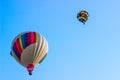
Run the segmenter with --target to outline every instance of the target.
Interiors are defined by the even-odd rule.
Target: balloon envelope
[[[34,68],[35,67],[44,59],[48,52],[48,44],[46,39],[41,35],[36,32],[26,32],[19,34],[13,41],[11,50],[11,54],[17,61],[18,62],[25,67],[26,67],[30,75],[31,75]]]
[[[87,11],[81,10],[83,11],[79,11],[77,14],[77,19],[84,24],[85,24],[85,23],[88,19],[89,15]]]

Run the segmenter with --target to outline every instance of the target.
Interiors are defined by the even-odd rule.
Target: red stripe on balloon
[[[36,33],[35,32],[31,32],[31,44],[36,42]]]
[[[27,38],[28,36],[27,41],[28,45],[32,44],[31,43],[31,32],[29,32]]]
[[[31,43],[32,44],[36,42],[36,32],[31,32],[27,33],[27,45],[28,47]]]
[[[34,43],[35,43],[37,39],[37,35],[35,31],[34,33]]]
[[[15,41],[14,45],[16,50],[19,55],[21,55],[22,51],[20,43],[19,38]]]

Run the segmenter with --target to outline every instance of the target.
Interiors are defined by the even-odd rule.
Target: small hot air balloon
[[[77,14],[77,19],[84,24],[85,24],[85,23],[88,19],[89,15],[87,11],[83,10],[81,12],[80,10]]]
[[[44,39],[46,38],[36,32],[25,32],[20,34],[13,40],[13,41],[11,49],[11,54],[16,60],[18,62],[25,67],[26,67],[29,73],[29,75],[32,75],[32,72],[35,67],[40,63],[42,62],[42,61],[46,56],[48,52],[48,44],[46,39]]]

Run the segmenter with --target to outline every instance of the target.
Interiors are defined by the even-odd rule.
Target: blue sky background
[[[120,0],[1,0],[0,3],[1,7],[0,8],[0,78],[3,80],[120,80]],[[40,33],[45,36],[49,44],[49,51],[47,56],[43,62],[39,66],[34,69],[32,76],[29,76],[26,69],[16,62],[14,58],[10,56],[11,44],[15,36],[24,31],[36,31]],[[76,16],[78,11],[83,10],[88,11],[90,16],[88,21],[84,25],[77,20]]]

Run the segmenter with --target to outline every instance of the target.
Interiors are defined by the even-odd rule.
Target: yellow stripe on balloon
[[[23,47],[21,38],[20,36],[19,40],[22,51],[23,51]]]

